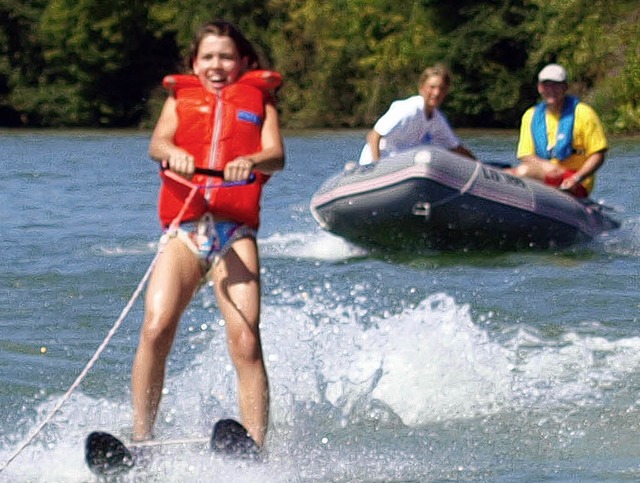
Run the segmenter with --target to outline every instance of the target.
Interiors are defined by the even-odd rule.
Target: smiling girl
[[[161,252],[147,288],[144,319],[132,373],[133,440],[151,439],[163,388],[166,363],[181,316],[195,293],[206,282],[211,281],[226,328],[228,349],[236,371],[240,414],[244,426],[259,446],[263,445],[268,423],[269,391],[259,332],[260,306],[260,271],[256,235],[259,224],[259,207],[262,187],[270,175],[284,168],[284,149],[273,92],[282,81],[278,73],[260,69],[258,57],[252,45],[234,25],[225,21],[213,21],[202,26],[194,36],[188,63],[193,74],[168,76],[163,83],[170,93],[164,105],[150,142],[149,154],[154,160],[161,161],[170,174],[163,172],[159,203],[159,214],[164,233],[160,246]],[[256,179],[240,186],[216,187],[211,177],[196,173],[197,167],[222,171],[224,182],[236,183]],[[193,197],[188,196],[195,185],[202,187]]]

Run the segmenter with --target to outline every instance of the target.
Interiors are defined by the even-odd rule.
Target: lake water
[[[440,482],[451,481],[640,481],[640,190],[638,186],[639,139],[615,139],[593,195],[614,209],[622,227],[587,244],[560,251],[373,256],[319,229],[308,210],[309,198],[322,181],[358,155],[364,132],[287,133],[288,168],[273,178],[266,189],[259,242],[263,271],[263,340],[272,393],[268,462],[259,466],[216,460],[201,446],[172,446],[156,451],[148,468],[132,473],[122,481],[194,482],[227,481],[301,482],[400,481]],[[157,168],[147,157],[148,133],[110,132],[0,131],[0,245],[2,257],[0,280],[0,465],[13,456],[42,420],[52,419],[0,474],[0,482],[95,482],[83,461],[83,438],[94,429],[106,430],[126,438],[131,428],[129,375],[142,315],[142,301],[138,300],[96,364],[54,417],[49,415],[113,327],[154,257],[158,235],[156,212]],[[206,437],[215,419],[237,416],[234,374],[226,353],[224,329],[211,291],[202,290],[184,315],[171,357],[165,393],[156,433],[159,438]],[[463,142],[483,159],[512,162],[517,138],[512,132],[462,131]]]

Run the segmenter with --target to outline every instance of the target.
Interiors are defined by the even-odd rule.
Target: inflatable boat
[[[469,159],[446,150],[426,146],[383,159],[374,164],[348,168],[324,182],[313,196],[310,203],[311,213],[322,228],[355,244],[365,247],[391,250],[424,249],[431,250],[549,248],[561,248],[589,240],[603,232],[619,228],[619,223],[608,215],[605,208],[591,200],[581,200],[557,189],[536,181],[513,176],[496,167]]]

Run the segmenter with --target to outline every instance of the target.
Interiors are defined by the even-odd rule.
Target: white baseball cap
[[[558,64],[549,64],[540,71],[538,75],[538,82],[550,81],[554,82],[563,83],[567,83],[567,73],[564,67]]]

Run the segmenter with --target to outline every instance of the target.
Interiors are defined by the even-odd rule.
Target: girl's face
[[[439,75],[434,75],[427,78],[419,88],[419,94],[425,99],[425,107],[429,112],[441,105],[445,98],[448,92],[448,86],[446,85],[443,77]]]
[[[247,65],[247,58],[241,58],[234,41],[229,37],[212,34],[208,34],[200,42],[197,55],[193,62],[193,71],[206,89],[212,92],[216,92],[239,79],[246,69]]]

